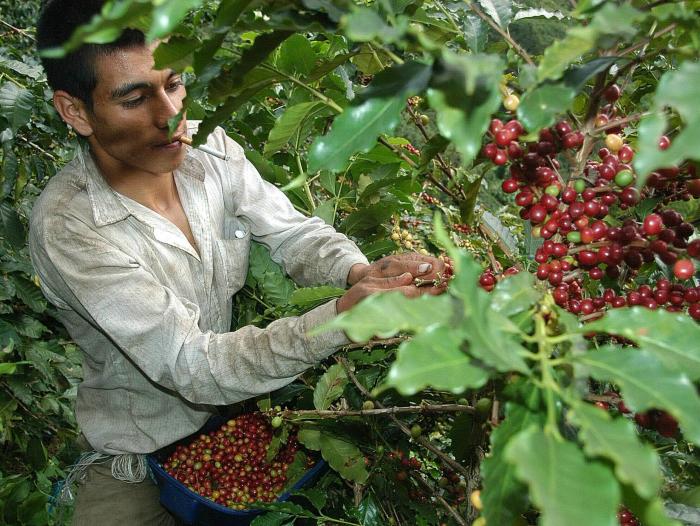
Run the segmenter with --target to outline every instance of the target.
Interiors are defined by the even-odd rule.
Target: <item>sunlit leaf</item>
[[[577,444],[556,439],[551,435],[533,426],[514,436],[505,449],[505,458],[515,466],[517,477],[529,486],[532,501],[542,513],[538,523],[544,526],[580,525],[595,526],[614,526],[617,522],[616,514],[620,503],[620,489],[612,471],[604,464],[587,460]]]

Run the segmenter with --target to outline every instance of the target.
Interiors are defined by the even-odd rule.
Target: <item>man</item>
[[[385,258],[371,265],[352,242],[316,218],[306,218],[297,213],[281,191],[261,179],[238,145],[219,129],[209,137],[208,145],[229,155],[226,162],[185,146],[176,138],[196,132],[196,123],[183,121],[172,138],[168,137],[168,120],[180,111],[186,90],[178,73],[152,69],[154,44],[146,44],[142,32],[129,29],[111,45],[85,45],[64,59],[43,60],[57,112],[90,146],[49,182],[33,209],[30,230],[30,253],[44,292],[84,355],[84,379],[77,391],[76,416],[82,432],[94,454],[76,498],[74,524],[171,524],[173,520],[158,504],[157,488],[145,476],[143,456],[198,430],[212,414],[213,406],[232,404],[281,387],[349,341],[339,331],[310,336],[309,332],[378,290],[398,290],[409,296],[442,291],[431,287],[417,289],[413,278],[434,279],[444,266],[438,259],[413,255]],[[326,283],[351,287],[344,295],[301,316],[277,320],[264,329],[248,326],[229,333],[233,295],[245,284],[251,240],[264,243],[290,276],[303,285]],[[37,33],[39,50],[59,45],[100,10],[104,0],[52,0],[41,13]]]

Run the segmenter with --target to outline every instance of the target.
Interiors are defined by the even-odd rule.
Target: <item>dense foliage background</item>
[[[321,452],[333,469],[295,505],[278,506],[255,524],[468,524],[475,520],[495,524],[595,525],[630,524],[632,511],[644,525],[700,524],[699,415],[700,329],[688,314],[638,308],[614,310],[588,325],[555,303],[554,283],[534,279],[542,232],[500,188],[513,169],[480,153],[496,134],[491,119],[518,119],[525,130],[521,144],[544,142],[539,132],[564,119],[582,133],[582,145],[555,152],[563,188],[590,179],[586,166],[607,139],[601,112],[636,153],[631,168],[643,198],[631,206],[612,206],[603,221],[609,226],[639,224],[658,206],[679,210],[690,225],[700,220],[698,200],[680,186],[693,179],[700,135],[699,2],[554,2],[382,0],[378,1],[124,0],[68,43],[109,41],[125,26],[141,26],[151,38],[171,37],[156,51],[157,65],[186,71],[188,78],[188,118],[203,119],[199,140],[218,124],[242,145],[262,176],[282,187],[299,210],[318,216],[353,238],[371,260],[404,249],[451,256],[457,273],[447,295],[411,301],[389,294],[369,300],[336,323],[360,342],[257,405],[301,427],[299,440]],[[49,503],[53,485],[76,456],[71,402],[79,375],[79,354],[54,319],[37,286],[26,252],[26,226],[33,202],[48,178],[70,159],[77,144],[51,107],[49,92],[33,47],[33,26],[39,3],[0,1],[0,139],[2,143],[0,335],[0,517],[8,524],[60,524],[66,520]],[[343,292],[329,287],[298,289],[258,246],[254,248],[247,287],[236,297],[234,327],[298,313]],[[585,297],[598,297],[606,287],[620,297],[673,276],[671,266],[654,257],[640,267],[624,264],[621,275],[598,280],[578,273]],[[672,167],[683,173],[671,189],[643,186],[651,172]],[[477,285],[485,267],[499,284],[490,295]],[[602,94],[613,84],[621,86],[621,97],[608,103]],[[650,416],[666,415],[667,428],[649,424]],[[662,151],[656,145],[664,132],[672,146]],[[483,504],[468,496],[481,487]]]

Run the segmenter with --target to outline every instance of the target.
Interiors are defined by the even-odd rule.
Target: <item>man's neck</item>
[[[172,172],[159,174],[138,170],[100,155],[93,152],[93,157],[100,172],[110,187],[121,194],[159,213],[167,213],[171,208],[181,206],[179,197]]]

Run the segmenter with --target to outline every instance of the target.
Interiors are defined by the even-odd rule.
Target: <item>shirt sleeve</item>
[[[199,329],[200,312],[197,305],[180,297],[157,280],[152,273],[100,235],[98,230],[76,217],[70,217],[30,236],[30,250],[34,264],[47,297],[60,298],[59,308],[70,308],[108,338],[152,381],[194,403],[222,405],[233,403],[283,387],[306,369],[322,360],[348,341],[341,331],[331,331],[310,337],[308,332],[336,316],[335,301],[324,304],[301,316],[279,319],[264,329],[248,326],[234,332],[219,334]]]
[[[283,266],[288,275],[298,283],[304,286],[329,283],[339,287],[346,287],[349,268],[358,263],[367,264],[368,260],[354,243],[318,217],[307,217],[297,211],[282,191],[262,178],[254,166],[243,155],[242,148],[219,128],[217,137],[218,147],[230,154],[230,160],[225,163],[226,174],[221,175],[227,212],[245,219],[250,226],[253,239],[267,246],[270,250],[272,259]]]

